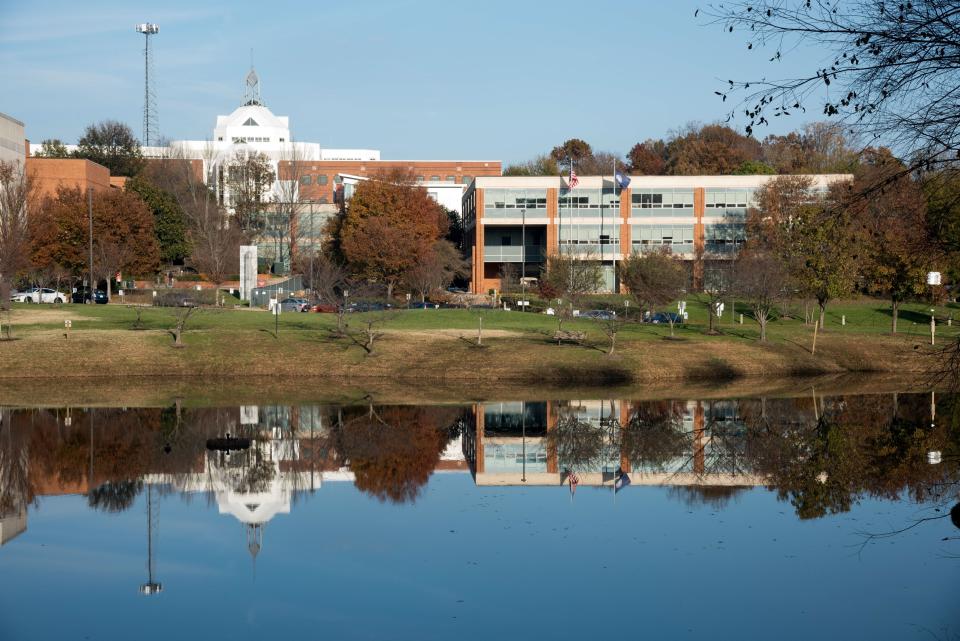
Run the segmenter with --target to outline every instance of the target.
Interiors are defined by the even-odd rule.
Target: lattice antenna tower
[[[151,23],[142,23],[135,26],[136,32],[144,34],[145,38],[144,53],[144,102],[143,125],[143,146],[150,146],[152,137],[155,137],[158,127],[155,93],[151,84],[151,75],[152,65],[150,53],[151,49],[151,37],[159,33],[159,25]]]

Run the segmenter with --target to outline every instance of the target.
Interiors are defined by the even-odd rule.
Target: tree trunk
[[[388,302],[393,299],[392,298],[393,290],[394,286],[394,282],[392,281],[388,281],[387,284],[387,293],[386,297]]]
[[[482,315],[479,319],[478,333],[477,338],[477,344],[478,346],[482,346]]]
[[[6,310],[10,308],[10,292],[11,288],[10,281],[6,276],[0,276],[0,310]]]
[[[760,327],[760,342],[766,342],[766,332],[767,322],[768,318],[766,313],[762,311],[755,311]]]
[[[671,316],[668,316],[668,321],[670,329],[670,335],[672,339],[674,336],[674,328],[675,322],[673,321]]]
[[[826,300],[818,301],[819,309],[819,329],[824,331],[825,327],[825,312]]]
[[[814,328],[813,339],[812,343],[811,354],[815,354],[816,346],[816,342],[819,325],[819,323],[814,323]]]
[[[616,340],[616,336],[617,334],[615,332],[610,335],[610,348],[608,352],[608,356],[614,354]]]
[[[897,334],[898,313],[899,309],[899,303],[896,299],[892,299],[892,333]]]
[[[111,278],[109,275],[106,279],[106,289],[108,303],[112,298],[112,295]]]

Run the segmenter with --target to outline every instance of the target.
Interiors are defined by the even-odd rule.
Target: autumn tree
[[[640,312],[653,311],[658,307],[669,304],[678,299],[685,290],[687,283],[687,272],[680,260],[671,254],[668,248],[662,247],[654,251],[636,252],[627,257],[619,266],[621,280],[636,302]],[[674,329],[673,315],[668,315],[672,337]]]
[[[853,290],[858,266],[858,262],[849,210],[844,195],[845,183],[836,184],[829,199],[813,191],[812,179],[804,176],[780,176],[768,182],[757,193],[758,207],[747,212],[747,233],[750,246],[771,250],[786,267],[800,294],[816,299],[819,311],[818,327],[823,328],[826,305],[830,300],[847,295]]]
[[[86,127],[84,134],[78,141],[77,149],[74,155],[79,158],[88,159],[107,168],[113,176],[135,176],[144,167],[140,144],[128,125],[114,120],[106,120]]]
[[[445,210],[427,194],[426,190],[417,186],[409,172],[395,171],[377,176],[359,183],[345,212],[333,227],[335,245],[354,275],[385,284],[387,299],[392,298],[394,288],[407,272],[432,251],[436,242],[446,234],[448,222]]]
[[[564,143],[553,148],[550,153],[550,157],[558,163],[565,163],[569,160],[578,165],[581,160],[591,157],[593,153],[592,147],[582,139],[576,138],[566,140]]]
[[[271,200],[265,231],[267,236],[273,239],[276,250],[275,255],[275,262],[292,267],[299,243],[303,235],[303,229],[300,223],[300,216],[307,209],[301,191],[301,183],[305,176],[310,176],[309,169],[301,148],[294,143],[289,143],[282,151],[278,177]]]
[[[249,237],[262,232],[266,225],[265,208],[270,199],[268,195],[276,179],[276,175],[268,157],[256,151],[237,150],[224,169],[224,181],[228,198],[228,203],[241,230]]]
[[[166,264],[181,263],[190,255],[190,247],[188,242],[185,216],[175,197],[152,183],[149,179],[141,175],[127,181],[125,187],[127,191],[135,193],[151,208],[154,219],[154,230],[159,247],[161,259]]]
[[[641,175],[661,175],[665,173],[667,158],[667,150],[664,141],[651,139],[640,143],[635,144],[628,153],[629,169],[632,174]]]
[[[920,185],[910,176],[903,172],[903,164],[892,156],[887,149],[867,150],[865,160],[851,188],[854,193],[863,193],[881,184],[871,199],[856,198],[850,204],[852,218],[856,223],[858,244],[863,253],[861,270],[866,288],[873,293],[887,296],[891,302],[891,331],[896,334],[899,309],[902,302],[925,291],[925,273],[933,267],[935,258],[935,246],[930,237],[924,196]]]
[[[770,135],[763,139],[761,153],[764,162],[782,174],[813,174],[846,173],[852,172],[859,162],[858,154],[841,124],[834,122],[816,122],[805,125],[799,132],[791,132],[785,135]]]
[[[36,203],[33,185],[23,166],[18,163],[0,162],[0,309],[8,309],[11,289],[13,280],[20,271],[28,267],[30,254],[29,229],[30,210]]]
[[[141,275],[153,274],[159,268],[160,254],[154,230],[153,215],[146,203],[135,193],[111,189],[93,193],[93,216],[94,276],[107,279],[108,297],[112,277],[118,271]],[[78,188],[60,187],[55,197],[46,198],[42,207],[29,221],[33,265],[39,269],[53,265],[59,265],[81,274],[88,265],[88,195]]]
[[[675,134],[667,144],[666,172],[672,175],[731,175],[747,161],[760,159],[760,143],[750,136],[746,136],[725,125],[711,124],[706,126],[690,125]]]
[[[751,310],[754,318],[760,327],[760,341],[765,343],[767,326],[771,315],[779,303],[789,296],[789,277],[782,261],[770,252],[759,252],[745,251],[737,259],[733,271],[732,294],[747,303]]]

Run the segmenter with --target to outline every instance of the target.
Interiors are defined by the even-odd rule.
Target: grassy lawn
[[[0,378],[70,376],[246,376],[263,377],[310,375],[355,378],[545,382],[553,384],[631,384],[676,378],[691,380],[769,375],[773,376],[872,371],[883,372],[919,372],[937,356],[929,346],[929,307],[923,304],[903,305],[899,335],[891,337],[889,306],[883,301],[864,299],[838,302],[828,307],[827,330],[819,336],[816,354],[810,354],[812,326],[804,324],[802,307],[768,325],[768,343],[758,343],[759,328],[740,304],[717,324],[722,334],[707,335],[706,305],[694,296],[688,299],[689,324],[677,325],[673,341],[668,326],[627,322],[618,333],[616,353],[611,357],[603,321],[567,320],[563,328],[585,331],[584,344],[558,346],[551,340],[559,319],[542,314],[499,310],[432,309],[346,315],[351,337],[333,335],[337,317],[331,314],[284,313],[278,319],[263,310],[202,308],[191,315],[184,335],[185,349],[172,349],[170,331],[176,323],[176,308],[142,308],[142,331],[132,331],[137,311],[125,305],[14,305],[12,312],[0,314],[4,326],[12,322],[12,341],[0,341]],[[361,346],[359,332],[367,319],[376,319],[379,335],[371,355]],[[960,328],[938,323],[938,345],[960,334]],[[952,305],[936,309],[939,321],[960,308]],[[482,348],[474,344],[481,318],[484,332]],[[69,336],[65,336],[64,320],[73,321]],[[599,306],[598,301],[589,301],[584,310]]]
[[[557,317],[525,312],[484,309],[428,309],[402,310],[385,314],[347,314],[348,325],[355,327],[373,318],[378,320],[378,326],[387,331],[416,331],[451,330],[475,333],[482,317],[484,329],[522,333],[552,334],[558,323]],[[62,329],[64,319],[71,319],[73,333],[94,330],[130,330],[136,319],[136,310],[124,305],[46,305],[14,304],[12,313],[0,315],[0,321],[12,323],[13,335]],[[278,320],[264,310],[203,308],[192,315],[187,325],[188,333],[197,330],[260,331],[273,333],[276,321],[280,333],[328,330],[336,326],[336,315],[309,313],[282,313]],[[876,298],[832,302],[827,308],[826,320],[827,333],[860,334],[889,334],[891,319],[889,304]],[[736,303],[732,314],[728,303],[722,318],[714,322],[723,335],[711,337],[704,334],[708,324],[706,307],[702,299],[689,296],[687,307],[689,322],[675,327],[677,337],[698,337],[709,340],[757,340],[760,331],[744,304]],[[770,340],[794,338],[812,333],[812,327],[803,323],[803,306],[795,304],[789,307],[790,318],[776,318],[768,324]],[[899,332],[906,335],[929,336],[930,305],[922,303],[903,304],[900,314]],[[669,326],[627,322],[617,340],[651,340],[669,336]],[[141,317],[144,329],[167,330],[174,326],[178,309],[146,307],[142,309]],[[936,306],[938,336],[957,336],[960,326],[946,326],[946,317],[956,315],[960,319],[960,305],[952,304]],[[602,324],[592,320],[570,320],[563,327],[603,336]],[[630,309],[626,318],[633,320],[639,315]],[[610,305],[610,296],[602,301]],[[584,309],[592,308],[589,300]],[[840,323],[845,316],[846,326]]]

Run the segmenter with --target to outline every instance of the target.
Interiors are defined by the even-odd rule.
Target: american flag
[[[578,186],[579,180],[575,171],[571,163],[571,165],[568,183],[568,188],[572,189]]]
[[[580,481],[579,476],[573,471],[568,471],[568,479],[571,495],[575,494],[576,488]]]

